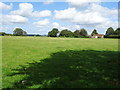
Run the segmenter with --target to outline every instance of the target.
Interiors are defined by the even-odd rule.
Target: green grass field
[[[59,38],[37,37],[9,37],[5,36],[7,37],[2,37],[2,87],[5,88],[65,88],[69,87],[71,88],[75,88],[79,87],[84,88],[97,87],[95,88],[102,87],[119,87],[120,83],[120,79],[118,77],[119,72],[118,65],[118,39],[102,39],[80,38]]]

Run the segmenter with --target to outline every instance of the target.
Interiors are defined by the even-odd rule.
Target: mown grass
[[[2,55],[3,59],[2,64],[2,82],[3,88],[53,88],[58,87],[63,88],[72,87],[70,88],[80,87],[84,88],[91,87],[119,87],[118,68],[119,68],[118,55],[118,39],[106,39],[76,38],[58,38],[38,37],[2,37]]]

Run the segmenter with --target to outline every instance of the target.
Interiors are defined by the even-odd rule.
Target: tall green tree
[[[114,33],[116,35],[120,35],[120,28],[117,28]]]
[[[18,36],[22,36],[27,34],[28,33],[20,28],[16,28],[13,32],[13,35]]]
[[[113,28],[111,27],[109,27],[106,32],[106,36],[113,35],[115,34],[113,33],[115,33]]]
[[[61,31],[59,36],[68,37],[73,37],[74,36],[73,32],[70,31],[66,29]]]
[[[88,33],[87,32],[84,28],[80,30],[80,35],[83,36],[88,36]]]
[[[53,28],[52,31],[48,32],[48,36],[51,37],[57,37],[57,35],[59,32],[57,28]]]
[[[98,34],[98,33],[96,29],[94,29],[91,34],[92,37],[94,34]]]
[[[80,30],[76,30],[75,32],[74,30],[74,37],[80,37]]]

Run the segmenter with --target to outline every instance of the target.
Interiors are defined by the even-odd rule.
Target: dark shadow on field
[[[88,88],[95,87],[93,88],[112,87],[120,87],[120,78],[117,76],[119,76],[120,68],[118,67],[120,64],[120,62],[118,62],[118,52],[112,51],[102,51],[86,50],[78,51],[68,50],[68,51],[53,53],[50,58],[45,59],[40,62],[29,63],[29,67],[25,68],[24,66],[19,69],[14,70],[19,72],[18,73],[14,73],[10,76],[18,75],[22,75],[26,74],[27,76],[26,78],[22,80],[15,83],[13,87],[14,88],[18,88],[22,89],[23,88],[27,88],[30,86],[37,85],[34,87],[41,88]]]

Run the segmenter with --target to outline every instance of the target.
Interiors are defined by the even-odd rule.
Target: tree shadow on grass
[[[50,58],[45,59],[39,62],[29,63],[29,67],[26,67],[22,66],[21,69],[17,69],[14,71],[18,71],[18,73],[14,73],[10,76],[21,75],[27,75],[27,77],[23,80],[15,83],[13,87],[14,88],[20,88],[20,89],[24,88],[28,88],[31,86],[33,86],[33,88],[89,88],[94,87],[92,88],[109,87],[119,87],[120,83],[120,81],[119,83],[120,78],[118,78],[119,72],[118,65],[120,65],[120,63],[118,63],[118,52],[112,51],[102,51],[86,50],[78,51],[68,50],[68,51],[53,53]]]

